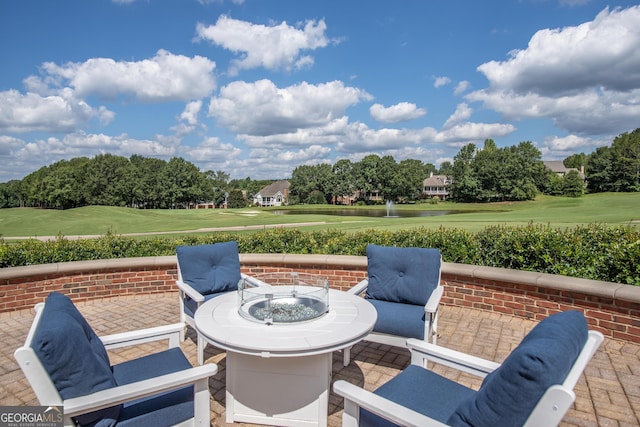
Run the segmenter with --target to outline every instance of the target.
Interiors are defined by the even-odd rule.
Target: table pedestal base
[[[323,427],[327,425],[328,400],[332,368],[332,353],[295,357],[265,357],[253,356],[227,351],[226,362],[226,422],[241,422],[285,426],[314,426]]]

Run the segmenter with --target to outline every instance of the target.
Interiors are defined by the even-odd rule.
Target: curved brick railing
[[[442,281],[445,291],[442,303],[446,305],[461,306],[539,320],[555,312],[576,309],[584,312],[592,328],[599,330],[611,338],[640,343],[640,287],[539,273],[451,263],[444,263],[442,269]],[[0,269],[0,313],[31,308],[51,291],[59,291],[67,294],[77,301],[105,298],[126,295],[162,293],[175,291],[176,267],[176,256],[168,256],[72,262]],[[273,254],[241,254],[240,258],[243,272],[250,274],[273,271],[290,270],[320,274],[328,277],[333,288],[345,290],[366,277],[367,257],[359,256]]]

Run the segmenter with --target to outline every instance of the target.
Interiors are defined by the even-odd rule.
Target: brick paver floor
[[[607,339],[594,357],[576,387],[577,402],[563,420],[562,426],[640,426],[640,345]],[[533,326],[534,322],[493,313],[446,306],[441,308],[438,344],[497,361],[503,360]],[[176,322],[178,318],[177,294],[169,293],[164,295],[122,297],[79,303],[78,307],[99,335]],[[410,363],[409,350],[373,343],[361,343],[352,348],[352,363],[343,368],[341,353],[334,354],[333,380],[344,379],[371,390],[388,380]],[[13,357],[13,351],[22,344],[33,317],[32,309],[17,312],[0,314],[0,405],[38,405],[37,401]],[[227,425],[224,420],[225,352],[208,345],[205,355],[206,361],[219,364],[219,372],[210,381],[211,399],[211,423],[215,426]],[[147,344],[130,349],[121,349],[110,352],[111,362],[116,363],[165,347],[157,344]],[[331,393],[329,404],[329,426],[341,425],[342,399]],[[470,375],[460,374],[455,370],[436,367],[439,372],[472,387],[479,387],[479,381]],[[190,329],[182,347],[192,363],[196,363],[195,333]]]

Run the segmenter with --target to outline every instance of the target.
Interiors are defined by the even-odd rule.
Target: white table
[[[334,290],[329,290],[329,311],[321,317],[306,322],[268,325],[243,318],[238,312],[238,296],[236,291],[217,297],[203,304],[194,315],[197,331],[212,345],[226,350],[226,422],[241,422],[285,426],[327,426],[328,400],[331,381],[332,365],[332,352],[352,346],[366,337],[373,328],[377,316],[374,307],[361,297]]]

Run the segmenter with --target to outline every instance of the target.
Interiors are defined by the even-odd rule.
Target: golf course
[[[94,206],[65,210],[51,210],[32,208],[0,209],[0,238],[11,240],[29,238],[53,238],[57,236],[100,236],[109,233],[121,235],[152,236],[168,234],[183,235],[229,230],[247,232],[273,227],[298,227],[305,230],[338,229],[344,231],[362,231],[368,229],[398,230],[417,227],[436,228],[455,228],[476,232],[490,225],[518,226],[533,223],[563,229],[593,223],[640,228],[640,193],[598,193],[577,198],[540,196],[533,201],[479,204],[444,202],[429,204],[393,205],[391,213],[384,205],[347,207],[328,205],[304,205],[274,208],[163,210],[147,210],[102,206]]]

